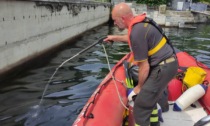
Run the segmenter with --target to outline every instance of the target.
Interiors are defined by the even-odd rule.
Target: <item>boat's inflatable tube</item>
[[[168,85],[168,101],[172,101],[173,102],[177,100],[182,94],[182,85],[183,85],[181,81],[175,78],[171,80]]]
[[[173,107],[173,110],[176,111],[181,111],[188,107],[189,106],[200,98],[204,95],[207,89],[207,86],[202,84],[197,84],[199,85],[196,85],[190,88],[183,93],[176,101]]]

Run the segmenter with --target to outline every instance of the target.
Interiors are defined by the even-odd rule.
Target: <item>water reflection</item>
[[[48,89],[46,94],[44,97],[44,102],[42,106],[37,106],[45,86],[50,77],[53,73],[58,65],[70,57],[71,57],[97,40],[101,36],[107,35],[109,33],[123,34],[113,27],[110,27],[105,25],[98,28],[96,28],[86,33],[73,44],[60,51],[53,57],[49,59],[49,63],[44,66],[32,70],[24,71],[24,72],[22,77],[11,81],[6,84],[7,86],[0,89],[0,102],[1,100],[0,109],[0,125],[9,126],[13,125],[40,126],[45,126],[72,125],[77,116],[88,99],[105,76],[109,72],[103,49],[100,44],[98,45],[88,51],[65,64],[56,74]],[[210,46],[210,25],[198,25],[196,30],[169,28],[164,28],[166,34],[170,37],[171,41],[176,47],[189,53],[202,62],[210,67],[210,54],[209,50]],[[121,59],[129,50],[126,43],[117,43],[117,42],[112,45],[106,45],[107,52],[109,56],[111,67]]]
[[[81,98],[80,96],[86,97],[84,96],[90,96],[90,95],[94,89],[96,89],[97,86],[100,81],[101,80],[97,80],[95,76],[89,76],[82,79],[85,80],[85,81],[74,86],[68,87],[67,90],[65,90],[49,94],[44,97],[45,98],[60,98],[68,96],[68,99],[74,99]]]
[[[188,52],[190,55],[194,56],[197,60],[202,62],[208,66],[210,67],[210,61],[209,63],[210,57],[210,52],[209,54],[210,46],[210,26],[206,24],[207,25],[196,25],[197,29],[193,30],[185,29],[175,29],[177,28],[169,29],[164,29],[166,30],[168,35],[171,39],[174,45],[181,50]]]

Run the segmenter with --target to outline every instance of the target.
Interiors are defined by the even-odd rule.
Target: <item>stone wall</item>
[[[178,27],[181,22],[181,24],[186,23],[203,23],[208,22],[208,15],[201,14],[197,13],[194,13],[188,10],[189,11],[181,11],[171,10],[167,10],[167,7],[164,5],[160,5],[158,11],[154,10],[151,10],[147,9],[147,6],[142,4],[137,4],[134,6],[132,6],[135,14],[136,15],[143,13],[147,13],[147,16],[154,19],[157,23],[164,26],[173,27]]]
[[[56,0],[57,1],[39,1],[0,1],[0,36],[1,40],[0,43],[0,73],[7,71],[31,58],[35,57],[52,48],[59,45],[75,36],[76,36],[90,29],[106,22],[109,20],[111,6],[107,3],[91,2],[84,2],[74,1],[68,2]]]

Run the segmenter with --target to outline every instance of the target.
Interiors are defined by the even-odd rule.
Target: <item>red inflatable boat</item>
[[[121,59],[112,69],[111,71],[104,79],[89,99],[78,116],[73,125],[74,126],[121,126],[125,125],[123,122],[124,118],[124,114],[126,109],[127,103],[127,89],[125,81],[125,70],[123,65],[123,61],[129,59],[130,53]],[[194,126],[210,125],[210,115],[209,117],[210,111],[210,88],[207,88],[204,95],[193,103],[194,107],[189,106],[185,109],[181,111],[173,111],[173,104],[170,107],[168,112],[162,114],[164,121],[160,126],[191,126],[196,125]],[[205,77],[205,82],[210,82],[210,69],[206,66],[200,62],[196,61],[196,59],[185,52],[183,52],[176,50],[179,64],[179,66],[185,68],[194,66],[198,67],[202,67],[205,71],[207,73]],[[175,78],[169,83],[168,88],[169,95],[168,97],[169,103],[175,103],[177,99],[183,95],[183,83],[179,78]],[[134,124],[128,122],[126,125],[132,126]],[[197,93],[192,93],[195,94]]]

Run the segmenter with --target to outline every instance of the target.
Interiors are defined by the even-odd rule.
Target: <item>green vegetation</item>
[[[142,4],[146,4],[150,6],[157,6],[162,4],[166,4],[167,2],[167,0],[157,0],[159,1],[155,0],[137,0],[137,3]]]
[[[149,6],[157,6],[162,4],[166,4],[170,1],[172,0],[157,0],[159,1],[155,0],[137,0],[135,1],[139,4],[147,4]],[[210,0],[192,0],[192,2],[200,2],[210,4]]]
[[[210,4],[210,0],[193,0],[193,2],[201,2]]]
[[[136,1],[136,3],[141,4],[147,4],[149,6],[158,6],[162,4],[166,4],[170,1],[172,0],[157,0],[159,1],[155,0],[124,0],[128,2],[132,1]],[[210,0],[192,0],[192,2],[200,2],[210,4]],[[104,2],[111,2],[111,0],[93,0],[91,1]]]

